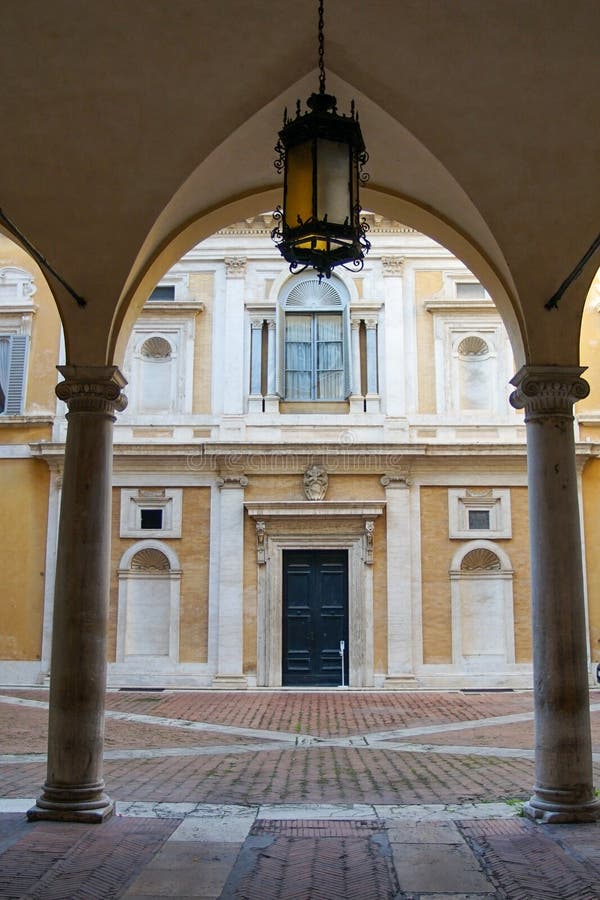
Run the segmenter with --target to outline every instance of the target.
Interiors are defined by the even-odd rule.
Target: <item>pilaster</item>
[[[225,330],[224,363],[222,373],[224,381],[223,408],[225,416],[240,416],[243,412],[244,382],[244,289],[246,269],[246,259],[242,257],[233,257],[224,259],[226,274],[225,299]]]
[[[388,671],[385,683],[387,688],[400,688],[406,685],[414,685],[413,630],[412,602],[411,541],[412,531],[410,517],[410,482],[406,474],[383,475],[381,480],[386,496],[387,553],[388,617],[387,621],[388,641]]]
[[[249,481],[244,475],[232,474],[219,477],[217,483],[220,493],[220,524],[219,545],[220,577],[217,636],[217,672],[213,680],[214,687],[237,688],[248,686],[243,672],[243,567],[244,545],[244,490]]]

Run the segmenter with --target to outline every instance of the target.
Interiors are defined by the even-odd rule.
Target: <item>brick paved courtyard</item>
[[[117,801],[118,826],[27,824],[22,812],[38,793],[44,780],[48,690],[0,690],[0,841],[0,897],[90,897],[259,897],[300,897],[435,897],[600,897],[600,825],[537,827],[518,817],[519,803],[530,795],[534,779],[532,696],[530,692],[314,692],[114,691],[107,694],[105,777],[109,794]],[[595,783],[600,784],[600,691],[591,691]],[[548,859],[548,875],[531,881],[532,861],[537,851]],[[154,825],[157,816],[171,824],[163,830]],[[36,875],[27,861],[32,858],[43,868]],[[39,849],[51,842],[46,857]]]

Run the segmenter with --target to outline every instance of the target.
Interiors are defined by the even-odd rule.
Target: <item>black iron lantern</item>
[[[353,100],[349,116],[338,114],[335,97],[325,92],[323,18],[323,0],[319,0],[319,92],[311,95],[307,101],[308,111],[303,112],[298,100],[295,117],[291,118],[284,111],[284,124],[275,148],[279,155],[275,162],[276,169],[284,174],[284,190],[283,209],[278,206],[273,215],[278,223],[271,235],[293,272],[311,266],[319,272],[319,277],[330,277],[333,268],[340,265],[360,271],[370,246],[366,236],[368,224],[360,218],[359,185],[369,179],[363,168],[368,158]]]

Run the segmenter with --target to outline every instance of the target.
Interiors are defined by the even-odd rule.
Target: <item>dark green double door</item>
[[[340,653],[340,641],[345,642],[344,661],[344,683],[348,685],[348,556],[346,550],[286,550],[283,555],[283,663],[282,682],[284,686],[334,686],[342,684],[342,657]]]

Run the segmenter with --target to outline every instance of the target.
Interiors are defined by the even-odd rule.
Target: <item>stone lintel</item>
[[[335,518],[344,517],[355,517],[374,518],[382,514],[386,506],[386,502],[350,501],[272,501],[268,502],[246,502],[244,505],[250,517],[263,519],[314,516]]]

